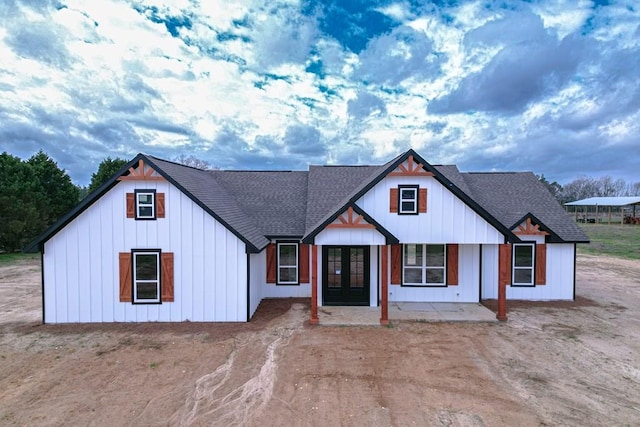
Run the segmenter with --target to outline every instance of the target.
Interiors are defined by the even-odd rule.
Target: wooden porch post
[[[312,287],[311,310],[311,317],[310,322],[312,325],[316,325],[319,323],[318,312],[318,292],[317,288],[318,284],[317,275],[317,245],[313,244],[311,249],[312,251],[312,259],[311,272],[312,282],[311,287]]]
[[[498,308],[497,312],[496,317],[499,321],[506,321],[507,319],[506,293],[506,284],[501,282],[500,281],[498,291]]]
[[[388,245],[384,245],[380,247],[382,251],[381,256],[381,312],[380,325],[389,325],[388,312]]]

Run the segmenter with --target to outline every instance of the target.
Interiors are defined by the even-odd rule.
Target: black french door
[[[369,293],[370,285],[369,280],[370,250],[369,246],[323,246],[323,286],[322,293],[323,305],[369,305]]]

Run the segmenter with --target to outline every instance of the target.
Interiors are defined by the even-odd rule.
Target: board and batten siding
[[[296,297],[306,298],[311,297],[311,287],[310,283],[311,279],[311,270],[309,270],[309,280],[306,282],[302,282],[297,285],[277,285],[274,283],[266,283],[266,248],[260,254],[259,260],[257,268],[260,270],[259,289],[261,299],[268,298],[289,298]],[[310,269],[311,263],[311,249],[308,252],[308,259],[307,261]]]
[[[461,244],[500,243],[504,242],[504,237],[501,233],[434,178],[416,176],[412,177],[393,176],[384,178],[358,200],[357,205],[395,236],[403,243],[457,243]],[[416,215],[401,215],[389,212],[390,189],[399,185],[416,185],[427,189],[427,212]]]
[[[452,285],[440,287],[400,286],[402,285],[389,284],[389,301],[394,302],[457,302],[466,303],[479,302],[480,258],[480,249],[479,245],[459,245],[458,262],[458,285]],[[387,275],[390,284],[390,268]]]
[[[121,181],[45,243],[43,258],[45,323],[90,322],[201,321],[247,321],[247,259],[243,242],[170,183],[163,181]],[[156,249],[174,253],[174,288],[175,302],[164,302],[160,304],[135,304],[119,302],[119,273],[118,254],[134,249]],[[126,217],[126,194],[136,189],[154,189],[165,194],[166,217],[151,221],[136,220]]]
[[[348,246],[352,245],[356,246],[363,245],[367,246],[372,245],[384,245],[387,239],[375,229],[371,228],[325,228],[316,236],[314,241],[316,245],[343,245]]]
[[[524,300],[573,300],[574,276],[575,272],[574,257],[575,245],[571,243],[547,243],[546,264],[546,284],[532,287],[507,286],[507,299]],[[484,245],[482,249],[482,258],[483,262],[482,273],[482,299],[497,299],[498,293],[498,245]],[[528,240],[534,239],[520,236]]]

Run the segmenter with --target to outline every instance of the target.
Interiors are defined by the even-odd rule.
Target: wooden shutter
[[[123,253],[119,253],[119,302],[132,302],[132,255],[128,251]]]
[[[536,250],[535,261],[536,265],[535,268],[535,285],[546,285],[546,244],[536,244]]]
[[[398,211],[399,197],[399,189],[397,188],[391,188],[390,191],[390,212],[393,213],[397,213]]]
[[[299,283],[309,283],[309,245],[305,244],[299,244]]]
[[[174,302],[174,254],[171,252],[163,252],[161,255],[161,302]]]
[[[276,244],[271,243],[267,246],[266,251],[266,283],[276,283]]]
[[[156,218],[165,218],[165,194],[163,193],[156,193]]]
[[[459,249],[458,244],[447,244],[447,285],[454,286],[458,285],[458,264],[459,266],[458,255]]]
[[[126,217],[129,218],[135,218],[135,197],[134,193],[126,193]]]
[[[500,244],[499,247],[499,285],[506,285],[511,284],[511,274],[512,270],[511,266],[512,262],[512,249],[510,244]]]
[[[418,203],[419,203],[418,210],[419,213],[426,213],[427,211],[427,189],[425,188],[420,188],[419,190]]]
[[[400,285],[402,278],[402,245],[391,245],[391,279],[390,283],[393,284]]]

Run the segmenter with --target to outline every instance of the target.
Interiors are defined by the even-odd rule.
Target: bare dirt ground
[[[0,425],[265,425],[420,426],[640,425],[640,262],[579,255],[577,288],[579,299],[573,303],[510,303],[509,322],[492,324],[442,324],[394,322],[391,327],[313,327],[308,324],[308,302],[304,300],[267,301],[261,305],[253,321],[247,324],[193,324],[40,325],[40,279],[38,261],[23,261],[0,268]]]

